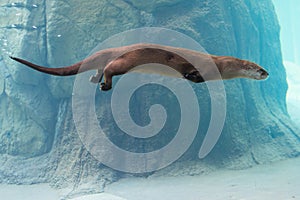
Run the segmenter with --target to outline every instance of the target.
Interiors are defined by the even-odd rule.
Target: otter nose
[[[263,69],[259,69],[258,71],[262,77],[266,77],[270,74],[268,72]]]

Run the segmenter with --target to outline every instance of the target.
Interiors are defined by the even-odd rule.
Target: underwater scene
[[[185,200],[283,200],[300,199],[300,33],[300,0],[131,0],[0,0],[0,199],[7,200]]]

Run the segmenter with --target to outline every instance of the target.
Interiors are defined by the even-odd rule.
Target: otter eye
[[[258,69],[257,72],[262,73],[265,71],[261,69]]]
[[[262,75],[268,75],[268,72],[262,69],[260,69],[256,71],[258,72]]]

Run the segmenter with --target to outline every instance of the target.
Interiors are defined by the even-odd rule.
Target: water
[[[283,61],[286,69],[287,75],[287,79],[289,86],[287,97],[287,104],[289,113],[293,120],[299,125],[299,107],[300,103],[299,92],[299,82],[295,76],[299,72],[300,66],[299,53],[300,51],[298,46],[299,40],[300,24],[298,20],[298,15],[300,7],[296,2],[291,0],[286,2],[283,2],[274,0],[276,10],[278,14],[278,18],[281,25],[281,40],[283,56]]]
[[[8,2],[0,0],[0,196],[6,199],[59,199],[197,199],[300,199],[298,171],[300,146],[299,123],[299,86],[296,74],[299,69],[298,46],[297,2],[291,0],[283,2],[274,0],[275,8],[271,0],[259,1],[248,0],[236,2],[217,0],[170,1],[166,0],[141,2],[134,0],[108,2],[104,1],[30,1]],[[95,74],[95,70],[69,77],[56,77],[32,70],[12,60],[8,56],[19,57],[50,68],[71,65],[103,49],[128,45],[137,43],[152,43],[188,49],[219,56],[230,56],[251,61],[263,67],[270,74],[267,80],[257,80],[242,78],[195,83],[179,78],[150,74],[132,73],[113,77],[112,90],[100,92],[99,85],[89,83],[89,77]],[[173,53],[179,54],[195,66],[205,79],[204,68],[213,74],[220,73],[212,58],[189,52],[171,49]],[[162,71],[163,66],[151,63],[144,66],[148,71]],[[177,71],[165,66],[164,73],[180,76]],[[94,64],[103,69],[102,59]],[[110,60],[119,57],[125,51],[115,55]]]

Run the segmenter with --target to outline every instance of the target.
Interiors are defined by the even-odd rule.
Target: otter
[[[49,74],[59,76],[66,76],[75,75],[90,70],[97,70],[97,74],[90,78],[90,81],[94,83],[100,83],[101,90],[106,91],[112,89],[112,76],[120,75],[135,71],[136,67],[144,64],[155,63],[169,66],[177,72],[177,75],[173,74],[163,73],[159,68],[151,69],[151,65],[147,70],[136,70],[143,73],[156,73],[162,75],[184,78],[190,81],[197,83],[213,80],[240,78],[246,78],[260,80],[266,79],[269,75],[267,71],[261,67],[256,63],[228,56],[219,56],[207,54],[200,52],[187,49],[155,44],[135,44],[133,45],[120,47],[101,50],[95,53],[83,60],[70,66],[55,68],[49,68],[37,65],[25,60],[15,57],[10,56],[10,58],[38,71]],[[103,76],[105,81],[101,83]]]

